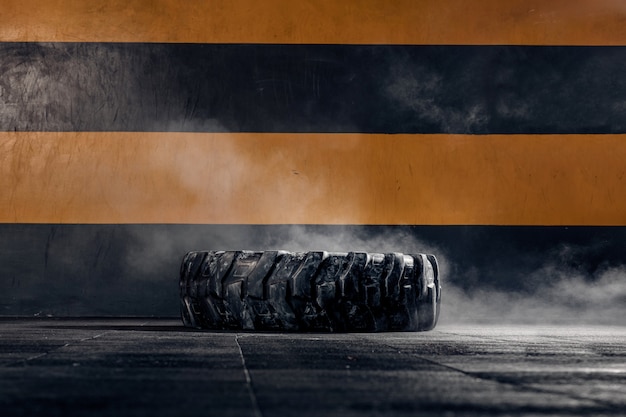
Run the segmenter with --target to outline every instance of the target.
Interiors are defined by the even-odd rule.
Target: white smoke
[[[626,267],[622,266],[603,270],[590,278],[580,273],[553,265],[548,265],[532,273],[528,280],[538,283],[529,291],[512,291],[503,289],[483,288],[473,288],[465,290],[455,286],[446,286],[443,299],[441,322],[450,324],[467,323],[516,324],[607,324],[624,325],[626,321]]]
[[[615,266],[602,268],[590,276],[570,266],[551,251],[544,256],[551,259],[527,274],[525,286],[513,285],[511,281],[519,277],[496,276],[516,269],[499,266],[499,271],[485,271],[476,267],[464,269],[455,264],[453,256],[446,249],[421,239],[409,229],[395,229],[388,227],[348,226],[220,226],[183,228],[179,225],[171,228],[152,228],[150,234],[140,228],[135,236],[136,242],[127,254],[127,261],[135,277],[149,277],[175,281],[178,271],[179,261],[186,250],[277,250],[300,251],[322,250],[337,252],[361,251],[376,252],[429,253],[438,257],[443,288],[440,324],[546,324],[623,324],[626,316],[626,266]],[[488,272],[492,276],[491,281],[475,279]],[[494,286],[494,274],[498,283]]]
[[[603,269],[591,278],[566,266],[550,261],[530,274],[527,280],[536,285],[524,290],[496,289],[488,286],[464,289],[462,285],[464,272],[454,266],[454,261],[442,248],[421,240],[407,232],[386,232],[373,236],[360,236],[351,230],[330,234],[312,232],[305,227],[295,227],[284,237],[275,239],[274,244],[290,250],[319,250],[342,251],[359,250],[375,252],[431,253],[436,255],[439,262],[443,285],[441,323],[531,323],[535,324],[580,323],[626,324],[626,266]],[[468,271],[468,273],[481,273],[478,271]],[[450,276],[454,273],[461,276]]]
[[[425,123],[438,125],[442,132],[470,132],[484,125],[489,121],[488,112],[483,103],[477,102],[468,106],[464,109],[443,102],[441,95],[445,88],[441,85],[446,82],[440,73],[425,66],[413,67],[400,59],[390,70],[388,79],[385,83],[385,94],[395,106],[402,110],[410,110],[414,115],[416,120],[421,120]]]

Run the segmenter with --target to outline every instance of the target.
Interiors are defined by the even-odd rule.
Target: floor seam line
[[[77,341],[68,342],[62,345],[41,353],[25,358],[13,361],[2,365],[2,367],[11,367],[19,364],[23,364],[25,365],[30,362],[49,355],[59,350],[85,341],[92,340],[99,338],[110,332],[105,330],[105,332],[92,336],[76,340]]]
[[[244,354],[241,346],[239,342],[239,336],[240,335],[236,334],[234,340],[237,346],[239,353],[244,374],[246,385],[250,400],[252,404],[255,417],[261,417],[263,416],[261,411],[254,391],[252,379],[246,363]]]
[[[495,377],[490,377],[477,373],[466,371],[459,368],[441,363],[429,358],[420,355],[405,351],[396,346],[390,345],[384,342],[380,342],[375,340],[357,336],[361,340],[372,342],[385,347],[393,349],[397,349],[398,353],[404,355],[410,355],[425,361],[465,375],[472,378],[520,388],[540,393],[561,396],[579,401],[589,402],[604,408],[609,411],[617,407],[611,403],[601,400],[571,395],[563,392],[539,388],[523,383],[516,383],[508,381],[502,381]]]

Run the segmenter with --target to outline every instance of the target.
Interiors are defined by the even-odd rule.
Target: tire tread
[[[424,331],[433,329],[438,321],[441,295],[441,289],[438,264],[435,255],[391,253],[372,253],[360,252],[338,253],[320,251],[304,252],[269,251],[193,251],[184,256],[180,271],[180,296],[181,318],[185,326],[208,329],[262,330],[287,331],[351,331],[366,332],[389,331]]]

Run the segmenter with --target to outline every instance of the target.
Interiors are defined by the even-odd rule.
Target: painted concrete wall
[[[173,1],[24,1],[4,1],[0,20],[0,315],[176,315],[177,264],[188,249],[300,249],[430,251],[442,258],[456,305],[471,305],[479,290],[494,289],[505,302],[510,293],[521,299],[557,293],[561,285],[588,290],[589,285],[616,309],[625,308],[624,239],[626,220],[626,141],[626,8],[618,0],[584,1],[483,1],[474,5],[461,1],[338,2],[238,1],[177,2]],[[593,310],[589,297],[578,300]]]

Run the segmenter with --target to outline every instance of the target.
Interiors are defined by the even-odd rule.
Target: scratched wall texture
[[[616,322],[626,309],[626,177],[626,8],[617,0],[570,2],[488,1],[469,7],[462,1],[404,0],[386,4],[376,1],[303,3],[280,0],[231,2],[214,0],[182,6],[175,0],[135,1],[6,0],[0,25],[0,315],[177,315],[176,283],[179,263],[185,251],[196,249],[430,251],[441,259],[447,284],[443,320],[574,320]]]

